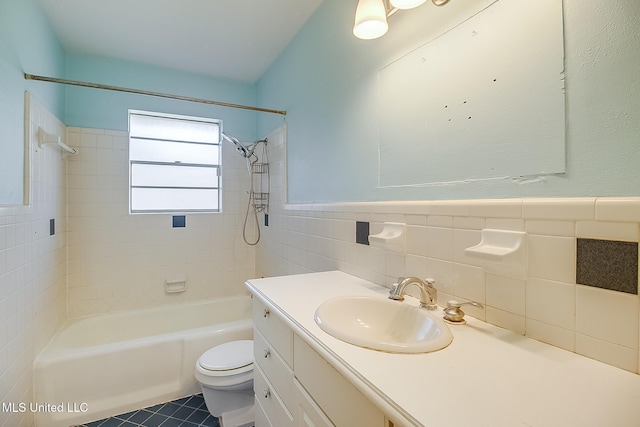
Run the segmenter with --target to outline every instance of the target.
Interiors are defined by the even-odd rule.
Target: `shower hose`
[[[248,201],[243,226],[243,239],[246,244],[252,246],[257,245],[261,237],[260,227],[258,217],[258,213],[268,211],[268,198],[266,201],[261,198],[256,201],[256,193],[254,187],[255,176],[257,173],[266,174],[267,182],[267,195],[270,184],[270,175],[268,165],[268,159],[266,147],[267,141],[265,138],[262,147],[262,164],[267,166],[256,171],[256,165],[259,159],[255,152],[249,157],[247,157],[247,166],[249,174],[250,184]],[[253,241],[249,240],[247,231],[249,223],[249,216],[252,215],[254,220],[256,231],[256,235]],[[260,191],[260,195],[265,194]],[[262,191],[262,187],[258,190]]]

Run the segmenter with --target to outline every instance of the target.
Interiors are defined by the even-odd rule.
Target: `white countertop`
[[[529,426],[550,427],[554,426],[571,427],[640,426],[640,376],[531,339],[467,316],[468,325],[451,325],[454,341],[446,348],[432,353],[412,354],[394,354],[365,349],[340,341],[321,330],[314,321],[315,310],[322,302],[333,297],[356,295],[379,295],[386,298],[388,289],[339,271],[249,280],[247,285],[251,292],[267,304],[280,311],[289,326],[393,420],[398,425],[422,425],[428,427],[501,427]],[[403,303],[417,304],[416,299],[408,297]]]

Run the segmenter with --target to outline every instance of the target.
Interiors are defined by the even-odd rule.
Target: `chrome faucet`
[[[392,288],[389,293],[389,299],[400,301],[404,300],[405,289],[407,286],[414,285],[418,286],[420,291],[420,307],[430,310],[435,310],[438,308],[437,303],[437,291],[434,286],[435,280],[427,277],[424,281],[416,277],[399,277],[397,283]]]

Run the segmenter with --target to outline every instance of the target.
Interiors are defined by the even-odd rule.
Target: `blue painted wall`
[[[67,125],[114,130],[127,130],[127,109],[138,109],[222,119],[225,131],[243,140],[257,139],[255,112],[153,97],[24,80],[24,73],[106,84],[245,105],[256,105],[256,86],[252,84],[87,55],[67,54],[57,39],[40,6],[35,0],[4,0],[0,8],[0,204],[21,204],[23,200],[24,104],[24,91],[28,90],[57,117]]]
[[[64,87],[24,80],[23,73],[65,76],[65,53],[36,1],[32,0],[3,0],[0,4],[0,204],[21,204],[23,200],[24,106],[24,92],[28,90],[59,119],[64,121],[65,94]]]
[[[287,110],[288,136],[287,145],[289,202],[463,199],[519,197],[636,196],[640,194],[640,105],[639,56],[636,49],[640,44],[640,3],[626,1],[564,0],[566,111],[566,174],[562,175],[486,182],[462,182],[424,187],[378,188],[377,111],[377,74],[379,69],[428,41],[451,22],[440,22],[433,28],[431,14],[439,12],[429,3],[411,11],[401,11],[390,18],[390,30],[383,38],[369,41],[358,40],[351,33],[356,1],[326,0],[258,83],[258,103]],[[265,134],[281,124],[278,118],[260,114],[258,118],[258,134]],[[457,0],[444,7],[478,8],[479,1]],[[424,168],[455,168],[456,164],[440,165],[435,156],[424,160]]]
[[[640,81],[637,77],[640,61],[635,48],[640,44],[640,3],[623,1],[564,0],[567,120],[567,174],[530,180],[510,180],[503,182],[466,182],[442,186],[389,188],[378,188],[377,113],[377,70],[426,42],[439,30],[424,24],[433,9],[429,4],[414,10],[399,13],[390,18],[391,31],[381,39],[366,42],[352,37],[351,30],[356,1],[326,0],[256,85],[90,56],[65,53],[35,0],[4,0],[0,10],[0,170],[5,171],[0,188],[0,200],[18,203],[22,201],[23,95],[26,89],[67,125],[119,130],[127,129],[126,113],[129,108],[222,118],[226,131],[246,141],[265,134],[282,124],[281,116],[97,90],[24,81],[23,72],[130,87],[241,104],[288,110],[288,179],[289,201],[296,202],[400,200],[575,196],[636,196],[640,187]],[[456,166],[438,164],[437,159],[425,159],[425,168]],[[478,2],[459,0],[460,7],[467,7]]]
[[[103,84],[237,104],[254,105],[256,101],[256,92],[254,84],[222,79],[141,64],[88,55],[71,54],[67,56],[67,79]],[[127,117],[128,109],[135,109],[222,119],[225,131],[243,140],[253,140],[256,136],[256,113],[248,110],[235,109],[156,97],[74,86],[67,86],[66,125],[73,126],[126,131],[128,126]]]

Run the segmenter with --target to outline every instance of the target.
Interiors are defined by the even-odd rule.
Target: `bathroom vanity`
[[[323,426],[353,427],[440,426],[506,426],[640,426],[640,376],[516,334],[469,317],[467,325],[450,325],[454,341],[444,349],[428,353],[402,354],[377,351],[346,343],[324,332],[314,321],[314,314],[319,305],[331,298],[349,296],[387,297],[388,289],[339,271],[333,271],[271,278],[248,280],[247,286],[253,296],[255,369],[256,427]],[[417,299],[407,298],[402,304],[417,304]]]
[[[383,426],[384,414],[332,367],[283,321],[282,315],[266,304],[256,298],[253,304],[255,368],[254,388],[256,396],[256,426],[330,426],[334,425],[357,426]]]

